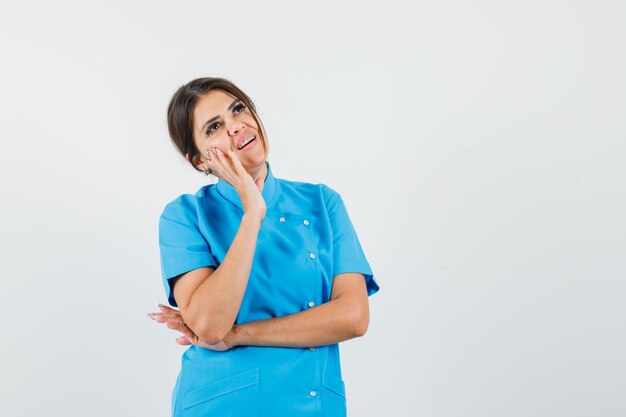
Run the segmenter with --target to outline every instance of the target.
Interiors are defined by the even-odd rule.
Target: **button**
[[[310,352],[311,351],[315,351],[315,348],[313,347],[309,347]]]
[[[283,223],[286,221],[285,217],[280,217],[279,221]]]
[[[304,221],[303,219],[303,223],[306,227],[307,226],[310,224],[309,221],[305,219]]]
[[[315,259],[316,257],[317,256],[313,253],[310,253],[309,257],[312,259]]]
[[[313,307],[315,306],[315,302],[311,301],[308,303],[309,307]]]
[[[315,397],[317,395],[316,391],[310,391],[310,395],[311,397]]]

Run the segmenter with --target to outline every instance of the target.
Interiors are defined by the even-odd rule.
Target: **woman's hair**
[[[195,79],[180,87],[172,97],[168,106],[167,117],[169,135],[174,145],[183,156],[190,154],[187,159],[196,170],[204,172],[193,164],[193,158],[201,153],[195,145],[193,134],[193,112],[198,99],[212,90],[221,90],[232,95],[243,102],[250,111],[258,126],[258,131],[266,156],[268,151],[264,128],[256,112],[256,106],[250,98],[232,82],[224,78],[208,77]]]

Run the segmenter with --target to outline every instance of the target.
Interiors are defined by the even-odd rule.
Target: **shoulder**
[[[340,197],[339,193],[326,184],[324,183],[313,183],[276,178],[280,185],[283,190],[293,190],[303,192],[313,192],[322,195],[326,199],[335,198]]]
[[[336,190],[325,184],[320,184],[320,190],[326,202],[331,202],[341,198],[341,196]]]
[[[323,204],[330,212],[334,208],[341,199],[341,195],[334,189],[324,183],[312,183],[282,179],[278,179],[281,186],[282,193],[291,196],[297,196],[301,198],[304,198],[311,203],[317,202],[319,204]]]
[[[167,219],[186,223],[195,218],[197,218],[198,212],[203,205],[205,200],[208,196],[209,191],[215,184],[209,184],[199,189],[196,193],[192,194],[185,193],[180,195],[166,204],[161,214],[161,219]]]

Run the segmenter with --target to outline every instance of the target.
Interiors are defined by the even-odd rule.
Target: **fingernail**
[[[159,303],[158,306],[161,307],[166,307],[164,305]]]

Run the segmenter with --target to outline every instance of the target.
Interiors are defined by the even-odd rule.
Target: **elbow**
[[[200,323],[196,326],[197,330],[198,331],[194,330],[199,339],[209,344],[215,344],[221,342],[226,336],[231,329],[226,330],[218,327],[213,323],[204,323]]]
[[[216,344],[222,341],[226,336],[227,332],[223,332],[217,329],[211,328],[203,329],[197,333],[198,338],[208,344]]]
[[[354,337],[361,337],[365,335],[367,331],[369,324],[369,315],[367,311],[363,313],[358,315],[353,322],[353,329]]]
[[[353,338],[356,337],[361,337],[365,335],[367,331],[369,324],[369,306],[366,299],[365,302],[353,302],[349,304],[347,317],[350,317],[349,322],[349,330]]]
[[[208,344],[213,344],[220,343],[230,331],[233,324],[228,325],[229,318],[223,318],[218,314],[211,312],[204,311],[200,312],[196,309],[188,309],[183,315],[184,320],[187,324],[187,325],[200,340]]]
[[[367,331],[368,327],[368,321],[363,319],[358,321],[357,322],[354,327],[354,333],[355,337],[361,337],[365,335]]]

